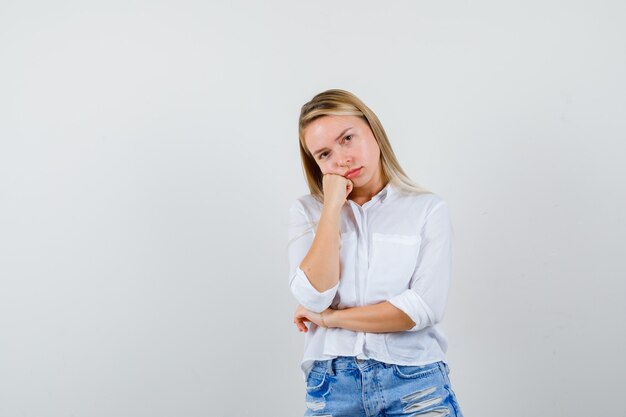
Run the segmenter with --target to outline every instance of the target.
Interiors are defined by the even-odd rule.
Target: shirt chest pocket
[[[376,299],[384,300],[396,295],[407,289],[416,266],[421,239],[419,235],[390,234],[382,233],[372,233],[371,261],[369,271],[368,294]]]

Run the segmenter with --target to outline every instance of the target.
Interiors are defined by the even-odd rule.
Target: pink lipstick
[[[360,173],[362,168],[357,168],[359,169],[355,169],[348,171],[345,175],[345,177],[349,179],[358,176]]]

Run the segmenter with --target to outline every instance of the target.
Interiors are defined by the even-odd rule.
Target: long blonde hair
[[[308,102],[302,106],[299,119],[299,134],[300,152],[305,176],[311,195],[319,201],[323,203],[323,191],[322,186],[323,174],[306,146],[304,138],[304,131],[309,124],[320,117],[331,115],[338,116],[355,116],[360,117],[367,122],[377,142],[381,152],[380,158],[381,162],[383,182],[390,181],[402,194],[415,194],[432,193],[430,191],[411,180],[401,167],[395,155],[382,125],[375,113],[353,94],[347,91],[339,89],[330,89],[316,95]]]

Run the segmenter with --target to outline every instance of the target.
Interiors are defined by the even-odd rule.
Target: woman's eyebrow
[[[336,142],[337,141],[342,138],[345,133],[349,130],[353,128],[352,127],[348,127],[342,131],[334,141]],[[323,148],[314,152],[312,155],[315,156],[319,153],[327,149],[328,148]]]

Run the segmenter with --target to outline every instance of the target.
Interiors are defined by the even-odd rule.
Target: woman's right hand
[[[337,174],[328,173],[323,175],[323,185],[324,205],[334,207],[342,207],[353,188],[353,184],[351,180]]]

